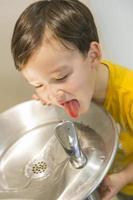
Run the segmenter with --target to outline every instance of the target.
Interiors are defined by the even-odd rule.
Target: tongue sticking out
[[[76,118],[79,116],[79,110],[80,106],[78,101],[76,100],[72,100],[64,103],[64,108],[65,110],[71,117]]]

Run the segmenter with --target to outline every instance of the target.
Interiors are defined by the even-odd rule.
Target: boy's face
[[[54,40],[49,43],[44,41],[41,47],[32,55],[27,64],[23,67],[22,72],[24,76],[30,84],[34,86],[37,94],[41,101],[47,104],[53,104],[64,108],[67,113],[72,117],[78,117],[82,113],[86,112],[88,109],[91,101],[93,97],[95,91],[96,73],[96,64],[91,53],[91,48],[89,51],[87,56],[83,57],[79,51],[75,49],[71,50],[67,49],[57,41]]]

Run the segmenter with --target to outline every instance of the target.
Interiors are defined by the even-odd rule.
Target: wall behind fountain
[[[133,63],[132,59],[133,55],[133,37],[132,39],[133,31],[133,1],[129,0],[113,0],[109,1],[105,0],[81,0],[89,6],[93,13],[95,18],[99,32],[103,54],[103,56],[114,61],[119,63],[125,65],[130,68],[133,68]],[[0,0],[0,61],[0,113],[14,105],[24,101],[30,99],[32,94],[32,89],[26,82],[23,78],[20,73],[15,70],[14,64],[11,56],[10,47],[11,36],[15,22],[19,15],[25,7],[31,3],[36,1],[32,0]]]
[[[98,28],[102,46],[103,47],[104,57],[105,57],[114,61],[115,62],[125,65],[130,68],[133,69],[133,11],[132,13],[133,7],[133,1],[129,0],[110,0],[112,1],[106,0],[83,0],[91,9],[94,15],[96,23]]]

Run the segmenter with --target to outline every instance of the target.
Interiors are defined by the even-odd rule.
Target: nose
[[[66,99],[65,91],[62,89],[64,88],[62,88],[58,86],[58,87],[53,85],[49,85],[48,89],[47,87],[48,91],[47,89],[48,93],[48,98],[51,102],[55,102],[60,104],[64,102]]]
[[[58,90],[56,94],[56,98],[57,102],[62,103],[65,101],[66,101],[66,96],[64,91],[62,90]]]

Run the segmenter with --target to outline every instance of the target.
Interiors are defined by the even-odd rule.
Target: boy
[[[52,0],[50,1],[39,1],[31,5],[22,13],[17,22],[13,34],[11,47],[16,68],[20,71],[29,83],[35,87],[36,92],[35,99],[39,99],[44,104],[53,104],[61,107],[72,117],[76,118],[81,114],[89,110],[90,102],[94,101],[105,108],[114,118],[120,124],[123,131],[120,135],[120,142],[121,148],[114,164],[115,165],[112,172],[104,181],[104,187],[101,188],[102,200],[109,200],[119,192],[121,189],[123,193],[121,198],[128,199],[133,199],[133,163],[132,165],[133,157],[133,92],[133,71],[107,61],[101,61],[101,51],[97,31],[93,17],[91,13],[87,7],[77,0]]]

